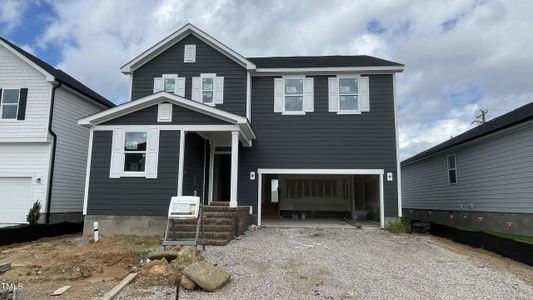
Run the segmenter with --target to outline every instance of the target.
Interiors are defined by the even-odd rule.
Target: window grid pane
[[[341,95],[339,98],[340,106],[340,110],[346,111],[347,110],[358,110],[358,96],[356,95]]]
[[[174,93],[175,91],[175,83],[176,85],[175,79],[171,78],[168,78],[164,80],[164,91],[166,92],[170,92]]]
[[[2,119],[16,119],[17,115],[17,110],[18,106],[17,104],[13,105],[4,104],[2,107]]]
[[[128,152],[146,151],[147,132],[126,132],[125,135],[125,140],[124,151]]]
[[[17,104],[19,100],[19,90],[17,89],[4,89],[3,92],[2,99],[2,103],[4,104],[8,103]]]
[[[301,96],[286,96],[285,99],[285,111],[303,111],[303,97]]]
[[[124,171],[127,172],[144,172],[145,170],[145,153],[126,153],[125,156],[125,160]]]

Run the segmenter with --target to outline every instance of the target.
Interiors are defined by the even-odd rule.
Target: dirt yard
[[[0,283],[20,285],[21,289],[17,290],[17,299],[91,299],[110,289],[132,270],[137,268],[143,256],[153,248],[158,246],[160,242],[159,238],[121,237],[110,239],[104,239],[96,243],[88,243],[78,236],[71,235],[55,238],[48,238],[33,242],[0,247],[0,262],[11,262],[13,268],[0,276]],[[61,296],[49,297],[56,289],[68,285],[72,287]]]
[[[180,299],[271,299],[275,298],[292,299],[362,299],[379,298],[440,299],[533,299],[533,268],[482,250],[470,248],[444,239],[419,235],[396,235],[376,229],[263,228],[250,233],[224,247],[209,247],[203,255],[207,261],[231,273],[232,278],[228,284],[212,294],[199,290],[181,292]],[[120,237],[103,240],[96,244],[84,242],[79,236],[65,236],[0,248],[0,262],[10,261],[15,268],[0,276],[0,283],[21,283],[22,287],[18,292],[19,299],[94,299],[109,290],[129,272],[138,270],[141,261],[145,255],[159,245],[159,238]],[[153,277],[145,275],[139,277],[119,295],[116,299],[175,299],[175,288],[168,277]],[[48,296],[56,289],[66,285],[73,286],[59,298]]]

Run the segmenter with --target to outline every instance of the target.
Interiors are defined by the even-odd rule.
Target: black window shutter
[[[20,91],[19,103],[18,108],[17,120],[25,120],[26,107],[27,101],[27,97],[28,89],[26,88],[21,88]]]

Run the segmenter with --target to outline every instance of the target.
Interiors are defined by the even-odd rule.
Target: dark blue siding
[[[274,77],[254,77],[252,83],[252,127],[257,137],[251,148],[241,147],[239,157],[239,205],[253,205],[256,213],[257,199],[257,181],[249,180],[249,172],[262,168],[335,169],[382,169],[386,172],[394,172],[394,182],[385,182],[384,188],[385,204],[385,216],[397,216],[398,211],[396,174],[397,170],[393,91],[393,80],[391,75],[370,75],[370,103],[371,111],[360,115],[339,115],[328,111],[328,76],[314,76],[315,111],[304,115],[282,115],[273,111]]]
[[[179,149],[180,131],[160,131],[160,143],[157,179],[135,178],[109,178],[109,174],[112,140],[112,131],[94,131],[93,144],[88,201],[88,215],[153,216],[166,216],[171,197],[177,195],[177,189],[179,158]]]
[[[134,100],[153,94],[153,78],[159,77],[163,74],[177,74],[181,77],[185,77],[186,81],[185,98],[191,99],[191,93],[192,77],[198,76],[202,73],[215,73],[219,76],[224,76],[224,103],[216,106],[218,108],[238,115],[245,116],[246,110],[246,91],[247,73],[246,69],[234,61],[202,41],[193,35],[189,35],[133,72],[132,99]],[[196,44],[196,63],[184,63],[184,44]]]

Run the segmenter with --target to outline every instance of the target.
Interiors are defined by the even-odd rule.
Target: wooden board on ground
[[[5,262],[7,263],[0,263],[0,274],[1,274],[11,269],[12,267],[10,262]]]
[[[121,282],[114,287],[101,298],[101,300],[110,300],[120,293],[121,290],[134,280],[138,273],[131,273],[125,277]]]

